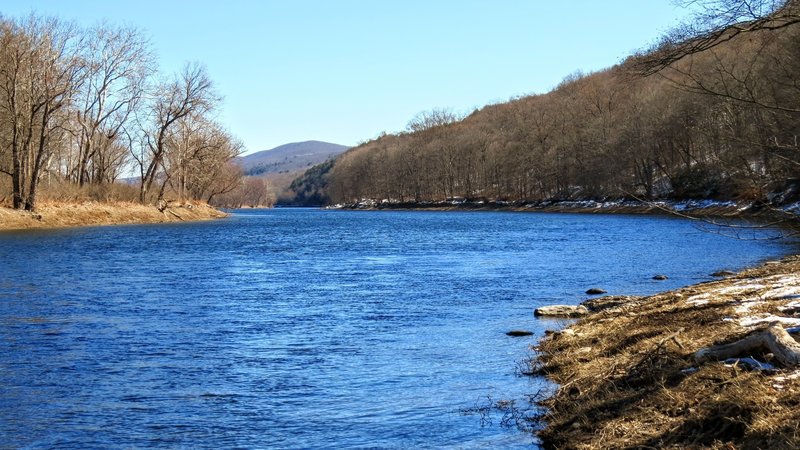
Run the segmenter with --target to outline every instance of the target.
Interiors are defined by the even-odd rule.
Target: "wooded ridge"
[[[647,51],[633,55],[617,66],[593,74],[571,73],[550,93],[517,98],[503,104],[489,105],[462,118],[443,108],[423,113],[411,120],[405,132],[381,136],[349,150],[330,164],[312,169],[292,187],[329,204],[354,204],[365,201],[393,204],[453,201],[533,202],[542,200],[671,199],[707,199],[736,200],[778,205],[796,201],[800,193],[799,148],[800,120],[800,9],[796,0],[780,3],[721,0],[701,2],[706,8],[691,26],[680,29],[685,34],[673,33]],[[743,11],[744,4],[760,6]]]

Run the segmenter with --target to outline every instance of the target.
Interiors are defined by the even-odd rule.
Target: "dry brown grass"
[[[137,185],[121,183],[108,183],[100,184],[90,183],[81,187],[74,183],[54,177],[52,180],[47,180],[41,183],[39,197],[41,200],[59,203],[83,203],[88,202],[111,203],[117,202],[130,203],[137,203],[139,199],[139,189]]]
[[[539,344],[541,370],[560,385],[558,392],[545,403],[550,408],[547,427],[540,434],[547,448],[605,449],[630,448],[800,448],[800,373],[789,369],[771,373],[748,371],[736,365],[710,363],[696,367],[692,354],[701,348],[718,343],[732,342],[765,325],[770,318],[783,317],[789,322],[797,319],[782,312],[780,308],[797,300],[800,289],[800,258],[794,257],[744,272],[730,279],[701,284],[646,298],[631,298],[623,302],[615,301],[603,310],[601,305],[587,305],[600,310],[572,326],[573,333],[553,333]]]
[[[203,203],[195,202],[172,202],[163,212],[154,206],[130,202],[81,202],[43,201],[37,208],[36,212],[32,213],[0,207],[0,230],[10,230],[98,225],[175,222],[207,220],[224,217],[225,214]]]

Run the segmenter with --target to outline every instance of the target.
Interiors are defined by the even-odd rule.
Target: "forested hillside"
[[[306,191],[293,191],[293,186],[300,184],[307,191],[311,186],[293,181],[303,175],[307,169],[328,161],[348,149],[346,146],[318,141],[305,141],[301,142],[285,144],[275,148],[236,158],[234,162],[241,170],[244,175],[241,185],[230,192],[214,197],[212,205],[228,208],[252,207],[257,208],[271,207],[277,204],[284,206],[320,206],[321,198]]]
[[[675,32],[648,51],[632,56],[619,65],[597,73],[568,75],[553,91],[484,107],[463,118],[441,109],[415,116],[405,132],[381,137],[361,145],[340,156],[330,168],[317,168],[295,184],[309,184],[309,192],[323,186],[325,200],[334,203],[356,202],[366,199],[387,203],[440,201],[454,198],[523,201],[544,199],[657,198],[708,198],[785,201],[796,194],[800,124],[800,9],[796,0],[780,4],[728,0],[700,2],[707,6],[696,22]]]
[[[267,174],[296,172],[300,170],[305,170],[314,165],[319,164],[347,150],[348,146],[319,141],[305,141],[303,142],[291,143],[282,145],[269,150],[265,150],[236,158],[235,162],[243,169],[245,175],[251,176]]]

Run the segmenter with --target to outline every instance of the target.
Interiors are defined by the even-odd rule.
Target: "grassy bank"
[[[0,230],[17,230],[100,225],[154,223],[193,221],[207,220],[225,217],[227,215],[203,203],[172,203],[162,211],[154,206],[135,203],[116,202],[112,203],[82,202],[69,203],[42,203],[34,213],[0,207]]]
[[[593,313],[564,331],[548,334],[539,345],[538,370],[559,384],[557,392],[547,402],[547,426],[540,434],[546,448],[608,449],[627,448],[800,448],[800,370],[778,367],[774,370],[749,370],[743,361],[696,363],[693,354],[706,346],[736,341],[777,321],[786,327],[800,325],[800,257],[796,256],[748,270],[734,276],[648,297],[634,298],[613,297],[586,302]],[[770,361],[770,354],[747,355],[763,361]]]

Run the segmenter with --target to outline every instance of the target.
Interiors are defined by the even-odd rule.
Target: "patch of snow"
[[[724,295],[733,294],[740,294],[747,291],[762,289],[766,287],[764,284],[734,284],[734,285],[716,290],[716,293]]]
[[[678,203],[670,205],[669,205],[673,210],[678,211],[683,211],[687,209],[688,209],[687,204],[684,202],[680,202],[682,203]]]
[[[687,299],[687,303],[697,306],[708,304],[710,296],[710,293],[704,293],[700,294],[694,295]]]
[[[758,316],[747,316],[739,319],[739,324],[744,327],[748,328],[767,323],[778,322],[784,325],[795,326],[800,326],[800,318],[791,318],[772,315],[762,315]]]
[[[796,285],[800,284],[800,276],[792,274],[793,275],[780,274],[774,275],[764,278],[764,281],[767,281],[773,284],[777,284],[782,286],[789,285]],[[771,264],[770,262],[766,264]]]
[[[663,208],[669,208],[672,206],[669,202],[663,201],[655,201],[651,202],[652,205]]]
[[[741,302],[735,309],[736,313],[741,315],[749,313],[754,307],[761,303],[761,301],[752,299],[748,299]]]
[[[752,358],[747,357],[745,358],[730,358],[723,361],[726,367],[741,366],[747,369],[753,370],[766,371],[772,371],[777,369],[774,365],[765,362],[761,362],[757,360]]]
[[[795,214],[800,214],[800,201],[781,207],[783,211]]]
[[[595,208],[597,205],[597,203],[591,200],[584,200],[580,201],[568,201],[560,202],[558,205],[562,207],[569,208]]]
[[[800,369],[791,372],[784,375],[775,377],[774,380],[778,382],[783,382],[800,378]]]
[[[798,310],[800,310],[800,301],[792,301],[785,305],[778,307],[778,310],[786,314],[792,315],[797,314]]]
[[[719,295],[739,295],[755,291],[759,291],[756,296],[740,299],[735,311],[739,315],[743,315],[747,314],[756,306],[767,300],[783,299],[790,300],[800,300],[800,277],[793,275],[776,275],[764,279],[765,284],[759,283],[741,283],[715,290],[713,293]],[[783,307],[787,309],[793,306],[800,306],[800,302],[796,305],[792,304]],[[696,297],[704,297],[710,294],[702,294]]]
[[[795,300],[800,299],[800,286],[793,286],[791,287],[784,287],[776,289],[771,290],[763,294],[762,297],[766,299],[774,299]]]
[[[717,207],[734,207],[738,206],[736,202],[730,201],[719,201],[707,199],[703,200],[686,200],[670,204],[669,206],[676,211],[682,211],[700,209],[705,209]]]

